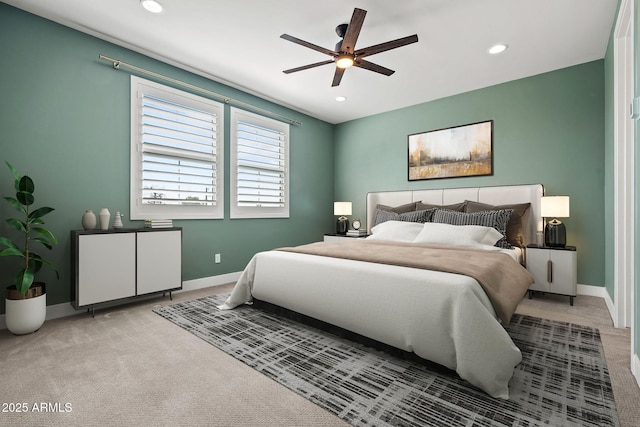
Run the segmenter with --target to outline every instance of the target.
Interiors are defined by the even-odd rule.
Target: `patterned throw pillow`
[[[494,210],[514,209],[507,225],[507,232],[506,237],[508,242],[513,246],[524,247],[525,245],[525,229],[528,223],[526,222],[525,215],[532,203],[509,204],[494,206],[489,204],[471,201],[465,201],[465,212],[476,212]]]
[[[394,212],[380,209],[377,209],[375,218],[374,222],[374,226],[382,223],[388,221],[399,221],[423,223],[431,221],[435,209],[431,209],[401,213]]]
[[[438,223],[444,223],[454,225],[478,225],[492,227],[502,234],[502,238],[496,242],[495,246],[500,248],[511,249],[512,247],[506,239],[506,228],[513,211],[513,209],[496,210],[467,213],[442,209],[436,209],[433,215],[433,222]]]

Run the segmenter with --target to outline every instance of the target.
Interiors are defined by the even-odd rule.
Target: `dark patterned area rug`
[[[598,330],[589,327],[519,315],[515,315],[507,330],[524,355],[510,383],[510,400],[495,399],[461,379],[452,371],[427,364],[408,361],[250,306],[224,311],[215,308],[226,299],[226,295],[214,295],[205,298],[158,308],[155,312],[350,423],[359,426],[534,426],[541,425],[564,426],[617,426],[618,422],[609,375]]]

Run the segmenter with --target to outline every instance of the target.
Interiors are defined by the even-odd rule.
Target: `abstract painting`
[[[463,177],[493,174],[493,158],[492,154],[493,132],[493,120],[457,126],[408,135],[408,181],[442,178]]]

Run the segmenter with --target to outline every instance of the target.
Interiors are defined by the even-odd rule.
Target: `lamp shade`
[[[334,202],[334,215],[352,215],[352,202]]]
[[[570,196],[545,196],[541,198],[541,216],[547,218],[569,217],[570,209]]]

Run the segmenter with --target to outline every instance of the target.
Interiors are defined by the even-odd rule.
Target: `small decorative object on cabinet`
[[[117,211],[114,218],[113,224],[113,228],[116,229],[121,229],[123,226],[121,213],[118,211]]]
[[[82,226],[84,230],[91,230],[95,229],[97,222],[96,216],[95,215],[92,210],[86,210],[82,217]]]
[[[155,229],[143,228],[139,229],[98,230],[90,231],[75,230],[71,232],[72,258],[73,267],[72,276],[72,303],[75,308],[86,308],[93,313],[96,305],[103,303],[152,293],[169,292],[182,288],[182,260],[181,256],[182,228],[171,228]]]
[[[107,208],[103,208],[99,213],[100,222],[101,230],[108,230],[109,226],[110,214],[109,210]]]
[[[526,250],[527,268],[529,272],[533,275],[535,281],[529,288],[529,298],[531,299],[534,291],[566,295],[570,297],[570,305],[573,305],[573,299],[577,294],[577,252],[575,247],[571,246],[566,246],[562,248],[533,245],[528,245]]]

